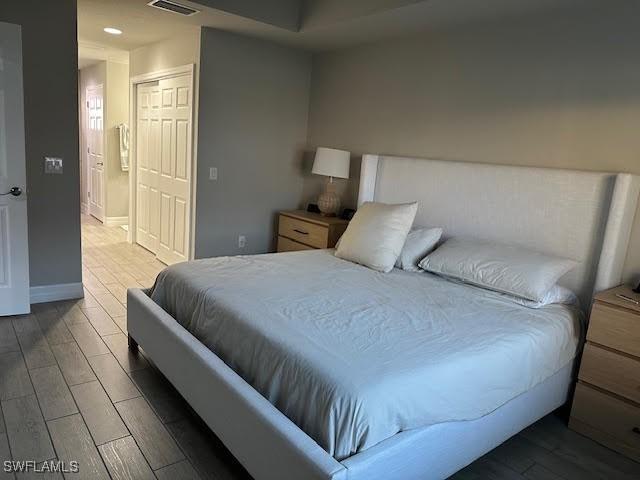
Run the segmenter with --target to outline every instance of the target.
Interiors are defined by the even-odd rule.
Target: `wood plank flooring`
[[[67,474],[64,478],[103,479],[233,480],[250,478],[248,474],[190,408],[179,394],[141,351],[137,356],[128,351],[126,337],[126,287],[149,287],[163,265],[144,249],[126,243],[124,229],[103,226],[89,217],[82,217],[84,300],[35,305],[31,315],[0,319],[0,460],[34,460],[39,464],[57,459],[79,461],[79,474]],[[546,417],[453,476],[453,480],[482,479],[556,480],[561,479],[614,479],[627,480],[640,478],[640,465],[567,429],[562,416],[557,412]],[[55,474],[12,475],[0,471],[0,478],[63,478]]]

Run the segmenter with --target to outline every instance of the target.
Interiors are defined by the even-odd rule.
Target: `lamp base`
[[[317,202],[321,215],[330,217],[335,216],[339,210],[340,206],[340,197],[336,193],[334,189],[334,184],[331,182],[327,183],[325,191],[320,195]]]

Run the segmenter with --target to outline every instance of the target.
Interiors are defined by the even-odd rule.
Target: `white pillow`
[[[400,254],[396,262],[395,267],[408,271],[419,271],[418,264],[422,259],[434,249],[441,237],[443,232],[442,228],[419,228],[410,231]]]
[[[411,227],[417,211],[417,203],[391,205],[381,203],[365,202],[356,212],[353,218],[342,236],[335,252],[337,257],[367,266],[375,270],[386,272],[391,271],[401,251]]]
[[[534,301],[512,295],[483,288],[478,286],[472,285],[451,277],[447,277],[447,280],[456,283],[467,285],[471,288],[483,290],[485,294],[494,295],[511,302],[530,308],[537,309],[548,305],[555,304],[573,305],[579,308],[580,304],[579,300],[574,292],[567,288],[556,284],[549,289],[541,301]]]
[[[563,275],[576,266],[575,261],[543,254],[518,247],[465,238],[451,238],[420,262],[419,267],[425,270],[458,279],[478,286],[538,302],[542,302],[547,293]]]
[[[552,304],[580,305],[578,299],[574,292],[567,288],[556,284],[548,290],[544,297],[540,302],[529,300],[519,297],[510,297],[514,302],[530,308],[540,308]]]

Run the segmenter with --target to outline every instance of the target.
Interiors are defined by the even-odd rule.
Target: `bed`
[[[255,478],[376,479],[445,478],[565,402],[571,389],[573,363],[579,336],[579,316],[568,307],[556,305],[537,311],[513,305],[497,294],[425,274],[395,271],[384,275],[333,257],[329,251],[203,260],[174,267],[160,279],[151,299],[144,290],[129,290],[128,324],[133,346],[138,343],[212,429]],[[619,283],[638,193],[638,180],[630,175],[512,167],[368,155],[363,157],[359,201],[373,200],[394,203],[418,200],[421,204],[415,224],[443,226],[448,235],[470,235],[515,243],[579,261],[579,267],[562,282],[577,293],[586,307],[593,291]],[[355,327],[345,329],[338,319],[355,319]],[[432,339],[448,338],[447,348]],[[486,375],[500,365],[500,375]],[[450,317],[469,321],[447,322]],[[211,284],[212,271],[218,281]],[[212,327],[206,319],[217,319]]]

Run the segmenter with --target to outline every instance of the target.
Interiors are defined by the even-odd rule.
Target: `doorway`
[[[103,223],[105,219],[104,202],[104,106],[103,84],[86,88],[86,115],[87,123],[86,127],[87,137],[87,159],[86,163],[88,172],[87,186],[88,192],[89,213]]]
[[[130,205],[130,233],[132,242],[137,243],[156,255],[157,259],[167,264],[171,264],[191,259],[192,202],[192,137],[193,105],[193,66],[189,65],[165,71],[152,73],[131,79],[132,113],[132,159]]]
[[[129,115],[129,78],[128,51],[121,56],[99,61],[85,57],[78,60],[82,65],[78,73],[79,91],[80,157],[81,179],[81,211],[110,226],[128,225],[129,194],[128,151],[126,136],[128,131]]]

